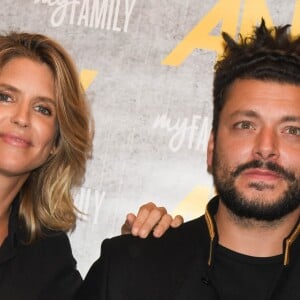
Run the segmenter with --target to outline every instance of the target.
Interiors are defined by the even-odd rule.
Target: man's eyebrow
[[[17,88],[11,85],[3,83],[0,83],[0,87],[10,91],[19,92],[21,91]]]
[[[259,115],[256,111],[252,110],[238,110],[234,111],[234,112],[230,114],[230,117],[244,116],[249,117],[255,117],[255,118],[259,117]]]
[[[238,110],[229,115],[232,117],[242,116],[249,117],[258,118],[259,116],[259,115],[256,111],[252,110]],[[285,122],[300,122],[300,116],[292,115],[285,115],[287,116],[283,116],[280,120],[282,123]]]
[[[281,118],[281,122],[300,122],[300,116],[288,115],[286,116],[285,116]]]

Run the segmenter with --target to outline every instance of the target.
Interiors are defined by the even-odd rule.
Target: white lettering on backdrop
[[[199,150],[205,153],[209,136],[210,130],[210,122],[208,117],[199,115],[193,115],[191,122],[188,118],[178,119],[173,121],[169,118],[167,114],[163,114],[158,116],[153,123],[153,129],[164,129],[172,133],[169,142],[169,148],[172,152],[176,152],[186,145],[188,149]]]
[[[58,27],[65,23],[72,25],[87,27],[96,29],[109,30],[120,32],[120,31],[127,32],[128,30],[129,24],[136,1],[137,0],[59,0],[34,0],[34,4],[45,4],[51,7],[54,7],[50,22],[53,27]]]

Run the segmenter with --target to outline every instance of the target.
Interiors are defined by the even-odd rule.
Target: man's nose
[[[272,161],[278,159],[280,153],[279,148],[279,143],[278,136],[274,129],[271,127],[265,127],[267,128],[262,128],[260,131],[257,135],[255,140],[255,144],[253,150],[253,155],[255,159],[271,160]]]

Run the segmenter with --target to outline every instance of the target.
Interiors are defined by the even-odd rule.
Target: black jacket
[[[18,211],[18,203],[15,199],[9,221],[9,233],[7,237],[0,248],[0,300],[71,300],[82,282],[81,276],[76,269],[76,262],[73,258],[70,245],[69,240],[66,234],[61,232],[46,232],[45,237],[37,240],[32,244],[28,245],[24,244],[23,241],[25,236],[17,217]]]
[[[195,300],[203,299],[208,300],[222,299],[210,275],[213,266],[214,250],[217,244],[217,234],[215,224],[212,216],[216,211],[219,199],[215,198],[209,204],[205,215],[193,221],[185,223],[177,229],[171,229],[162,238],[158,239],[151,237],[144,240],[130,236],[123,236],[106,240],[102,243],[101,257],[92,267],[85,280],[77,299],[92,300]],[[300,300],[300,254],[299,225],[285,242],[285,252],[283,256],[281,275],[274,286],[272,300]]]

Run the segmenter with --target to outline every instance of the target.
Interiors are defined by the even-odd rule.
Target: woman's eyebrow
[[[14,86],[9,84],[4,83],[0,83],[0,88],[4,88],[6,90],[14,92],[21,93],[21,90]],[[42,101],[51,103],[52,105],[56,106],[56,104],[55,100],[49,97],[45,96],[37,96],[38,99]]]

